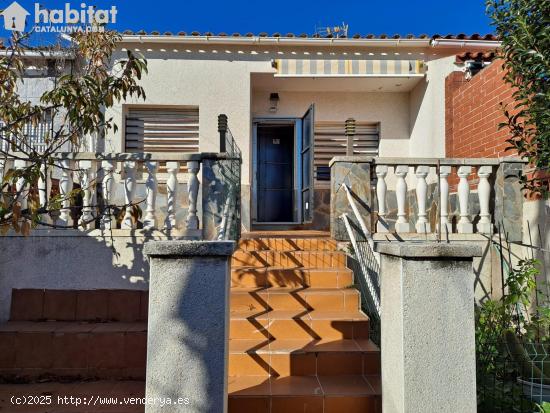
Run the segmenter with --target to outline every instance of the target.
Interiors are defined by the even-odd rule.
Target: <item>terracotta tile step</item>
[[[298,287],[303,286],[308,287],[331,288],[346,288],[353,284],[353,275],[352,271],[346,268],[340,268],[336,269],[332,268],[317,269],[313,268],[297,268],[289,269],[275,267],[265,268],[245,267],[233,267],[231,274],[231,283],[232,287],[240,287],[244,288],[255,287],[269,287],[273,286],[286,287]]]
[[[106,321],[139,322],[147,320],[148,304],[148,291],[126,290],[55,290],[33,289],[13,289],[12,294],[10,321],[43,321],[47,320],[66,321],[89,321],[102,322]]]
[[[238,250],[247,251],[265,251],[269,250],[282,252],[283,251],[336,251],[337,247],[337,242],[331,239],[307,238],[290,239],[292,238],[259,238],[255,239],[242,239],[238,245]]]
[[[298,267],[315,268],[341,268],[346,266],[347,258],[345,252],[324,252],[296,251],[288,252],[266,251],[257,251],[253,252],[243,251],[236,251],[232,257],[232,266],[267,267],[271,267],[294,268]]]
[[[103,378],[110,379],[120,378],[143,379],[145,375],[147,332],[146,322],[134,323],[89,323],[67,322],[8,322],[0,326],[0,376],[9,377],[15,376],[28,377],[37,377],[45,375],[59,377]]]
[[[230,307],[232,311],[241,311],[258,309],[261,310],[284,310],[315,309],[329,311],[347,310],[351,311],[360,309],[360,294],[356,289],[314,288],[307,288],[301,287],[295,288],[274,287],[270,288],[232,288],[230,296]]]
[[[315,311],[285,310],[263,311],[255,310],[251,311],[230,311],[230,339],[305,339],[309,340],[330,339],[369,339],[369,318],[359,311],[332,311]]]
[[[249,375],[268,376],[289,376],[336,375],[367,374],[371,375],[380,374],[380,352],[377,346],[368,340],[264,340],[230,340],[229,347],[229,376]]]
[[[381,403],[380,380],[379,376],[371,376],[355,375],[353,376],[330,376],[296,377],[292,376],[275,378],[271,377],[257,377],[249,376],[229,378],[229,412],[280,413],[302,412],[315,413],[381,413]]]

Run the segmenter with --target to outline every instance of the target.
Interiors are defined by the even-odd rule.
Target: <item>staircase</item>
[[[144,380],[147,338],[147,319],[148,291],[112,290],[57,290],[25,289],[12,291],[10,321],[0,325],[0,381],[15,382],[55,380],[62,378],[66,380]]]
[[[369,319],[360,311],[360,294],[353,286],[353,274],[346,266],[346,254],[337,250],[336,243],[323,233],[278,232],[246,233],[232,259],[231,283],[229,362],[229,413],[319,412],[326,413],[338,412],[353,413],[381,412],[380,363],[380,350],[369,339]]]

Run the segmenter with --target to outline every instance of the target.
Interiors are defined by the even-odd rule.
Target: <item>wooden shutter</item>
[[[126,117],[125,132],[125,147],[127,152],[170,152],[187,153],[199,151],[199,108],[177,109],[169,109],[157,108],[139,109],[130,109]]]
[[[330,180],[328,173],[328,166],[331,159],[336,156],[346,156],[347,152],[347,139],[345,135],[345,121],[323,121],[315,123],[315,155],[314,159],[315,171],[315,175],[318,180]],[[379,127],[377,123],[360,122],[356,122],[356,133],[353,144],[353,151],[354,155],[360,155],[377,156],[379,148]]]

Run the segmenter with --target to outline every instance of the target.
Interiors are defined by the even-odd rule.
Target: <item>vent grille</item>
[[[345,121],[328,121],[315,123],[315,155],[314,160],[316,180],[330,180],[330,176],[327,172],[328,166],[331,159],[336,156],[345,156],[347,153],[347,138],[345,134]],[[375,123],[361,122],[356,122],[356,134],[353,141],[353,154],[358,155],[377,156],[379,152],[379,124]]]

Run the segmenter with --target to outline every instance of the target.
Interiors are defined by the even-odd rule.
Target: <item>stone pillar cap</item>
[[[144,244],[143,253],[146,255],[154,257],[157,256],[182,256],[186,257],[199,256],[231,256],[234,252],[236,243],[233,241],[193,241],[175,240],[173,241],[150,241]]]
[[[375,251],[382,254],[399,257],[416,258],[469,258],[482,256],[482,247],[477,245],[455,243],[417,242],[377,242],[374,247]]]

